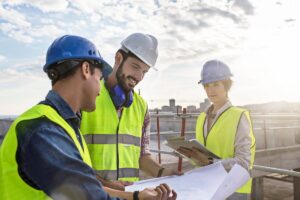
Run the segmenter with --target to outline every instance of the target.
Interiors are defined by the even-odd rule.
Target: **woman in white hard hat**
[[[212,104],[205,112],[200,113],[197,121],[196,130],[196,138],[211,151],[222,159],[222,163],[225,169],[228,171],[232,168],[234,164],[238,164],[248,170],[253,166],[255,151],[255,140],[252,129],[251,119],[248,110],[233,106],[229,100],[228,93],[232,85],[232,81],[230,78],[232,74],[228,66],[224,63],[218,60],[210,60],[204,64],[201,73],[201,80],[199,81],[203,86],[206,93]],[[215,160],[203,154],[195,149],[191,150],[180,148],[178,151],[193,159],[201,165],[206,165],[211,164],[217,160]],[[232,195],[228,199],[232,200],[237,199],[248,199],[251,192],[251,184],[252,180],[250,180]]]

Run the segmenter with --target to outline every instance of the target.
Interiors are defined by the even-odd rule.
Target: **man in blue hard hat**
[[[108,64],[104,61],[94,44],[85,38],[72,35],[67,35],[57,38],[48,49],[44,69],[52,83],[52,87],[45,99],[25,112],[15,120],[5,137],[0,150],[0,200],[33,200],[46,199],[73,200],[100,200],[112,199],[104,190],[101,184],[95,177],[86,143],[79,131],[80,118],[78,114],[80,110],[87,111],[95,111],[95,99],[99,95],[100,87],[99,81],[102,77],[102,71],[109,68]],[[112,193],[113,195],[128,199],[171,199],[167,196],[172,193],[169,187],[164,184],[152,190],[148,189],[132,193]],[[174,196],[172,200],[176,198],[176,192]]]

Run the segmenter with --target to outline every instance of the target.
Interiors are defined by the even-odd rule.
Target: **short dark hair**
[[[49,67],[47,74],[51,81],[52,85],[52,86],[58,81],[66,78],[71,76],[75,74],[75,73],[83,63],[84,62],[88,62],[92,74],[94,74],[95,70],[95,68],[98,68],[102,70],[102,64],[97,62],[98,61],[90,60],[66,60],[62,62],[58,62]]]
[[[120,49],[116,52],[122,53],[121,54],[123,58],[123,61],[122,62],[123,64],[128,57],[132,57],[139,60],[140,61],[145,62],[143,61],[138,57],[130,51],[126,52],[122,49]]]

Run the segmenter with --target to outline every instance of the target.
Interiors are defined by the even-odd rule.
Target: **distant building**
[[[170,111],[174,112],[178,112],[177,111],[175,104],[175,99],[170,99],[169,101]]]
[[[175,107],[175,99],[169,99],[169,106],[172,107],[170,108]]]
[[[166,112],[172,112],[176,113],[177,111],[177,106],[175,106],[175,99],[169,99],[169,106],[164,105],[164,106],[161,107],[161,111]]]
[[[170,112],[171,111],[169,106],[162,106],[161,109],[162,112]]]
[[[211,104],[210,100],[207,98],[205,98],[204,102],[202,102],[200,103],[200,107],[199,112],[204,112]]]
[[[179,112],[177,113],[182,113],[182,106],[178,105],[176,107],[176,113]]]
[[[187,107],[187,113],[193,113],[197,112],[197,109],[195,105],[190,105],[188,106]]]

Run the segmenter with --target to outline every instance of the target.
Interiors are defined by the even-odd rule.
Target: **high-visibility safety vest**
[[[138,94],[134,92],[133,97],[133,103],[128,107],[123,108],[121,116],[119,120],[118,114],[111,98],[109,92],[105,86],[104,81],[101,81],[101,91],[96,100],[96,111],[88,113],[84,112],[82,113],[81,132],[85,137],[91,157],[92,165],[97,174],[108,180],[121,180],[134,182],[139,180],[139,162],[141,147],[141,137],[144,120],[147,109],[147,104]]]
[[[253,132],[252,124],[249,112],[244,109],[236,107],[230,107],[222,113],[213,125],[207,135],[206,140],[204,137],[204,126],[206,117],[206,113],[204,112],[200,114],[197,120],[196,131],[196,138],[203,144],[211,151],[223,159],[230,158],[234,158],[234,146],[235,138],[239,122],[242,115],[244,113],[249,122],[250,126],[250,130],[249,135],[251,137],[252,143],[250,148],[251,156],[250,165],[250,169],[252,169],[255,155],[255,138]],[[247,194],[251,193],[252,179],[250,179],[247,183],[237,190],[236,192],[241,193],[247,193]]]
[[[47,105],[40,104],[33,107],[24,113],[14,121],[9,130],[1,146],[0,153],[0,200],[38,200],[51,199],[47,194],[40,190],[35,189],[26,183],[20,176],[18,172],[18,164],[16,161],[16,153],[18,144],[17,138],[16,127],[18,123],[25,120],[29,120],[38,118],[42,117],[46,117],[54,123],[62,127],[70,137],[71,137],[81,156],[83,161],[91,167],[91,162],[87,147],[85,142],[83,138],[82,139],[83,149],[81,146],[76,136],[75,132],[67,122],[51,107]]]

